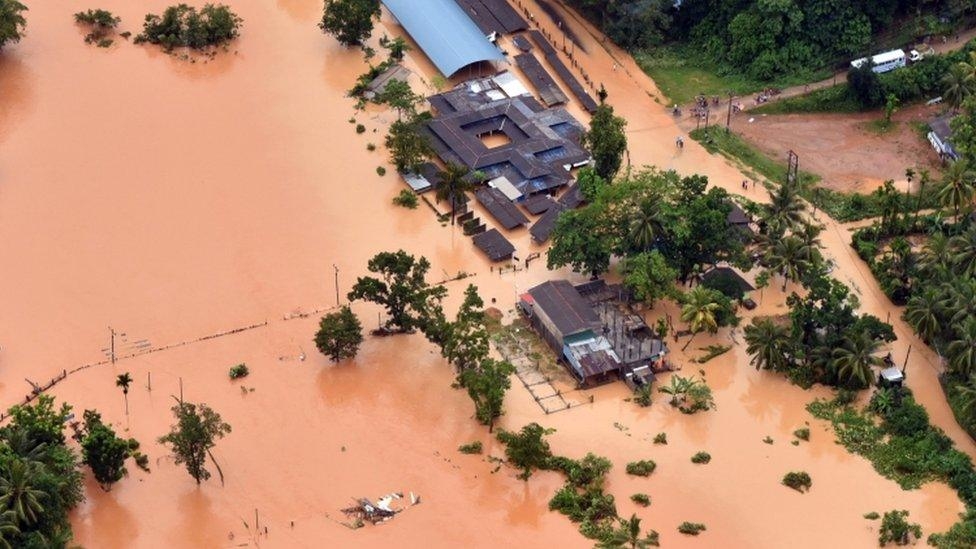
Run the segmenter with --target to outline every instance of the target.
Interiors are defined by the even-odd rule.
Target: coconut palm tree
[[[938,195],[941,202],[944,206],[953,208],[954,215],[957,219],[962,208],[970,205],[976,192],[976,175],[971,169],[967,160],[961,159],[949,165],[944,175],[942,185]]]
[[[669,384],[658,388],[658,391],[671,396],[670,404],[673,406],[678,406],[686,393],[693,383],[692,378],[686,378],[673,374],[669,380]]]
[[[653,246],[658,236],[661,232],[660,203],[655,197],[648,197],[640,202],[629,221],[628,240],[640,252],[649,251]]]
[[[444,170],[438,172],[437,177],[439,181],[435,193],[435,198],[437,202],[444,200],[449,200],[451,204],[451,221],[452,227],[455,223],[456,209],[465,192],[472,190],[475,185],[469,181],[467,177],[470,171],[467,167],[448,162]]]
[[[933,342],[942,329],[942,322],[943,312],[940,293],[934,288],[928,288],[922,292],[915,295],[908,301],[904,315],[905,320],[923,340],[929,343]]]
[[[976,225],[971,225],[968,229],[962,233],[953,237],[949,240],[949,244],[952,254],[952,264],[956,273],[967,278],[971,278],[976,270]]]
[[[974,88],[973,67],[968,63],[960,62],[951,66],[948,72],[943,76],[942,81],[944,86],[944,90],[942,95],[944,99],[954,110],[958,110],[967,97],[973,94]]]
[[[704,330],[714,333],[718,328],[716,312],[720,309],[720,304],[716,300],[713,291],[703,286],[697,286],[683,296],[684,303],[681,310],[681,320],[688,323],[692,335],[682,349],[683,351],[689,346],[695,335]]]
[[[790,230],[800,226],[804,221],[804,213],[807,205],[800,196],[795,184],[783,184],[772,194],[770,203],[765,206],[765,221],[769,233],[775,236],[779,236]]]
[[[952,249],[950,245],[950,238],[941,232],[935,232],[929,238],[918,257],[919,267],[930,278],[934,277],[939,271],[946,270],[952,265]]]
[[[658,534],[653,531],[649,532],[646,537],[641,537],[641,520],[635,513],[628,519],[620,519],[620,524],[619,528],[615,529],[610,537],[602,541],[595,546],[599,549],[621,549],[625,548],[636,549],[646,549],[652,546],[659,546],[658,538]]]
[[[976,279],[958,279],[950,283],[946,283],[941,286],[941,299],[940,304],[948,319],[947,324],[952,327],[957,327],[963,324],[968,318],[976,317]]]
[[[874,355],[879,349],[879,344],[866,330],[856,335],[844,337],[843,345],[833,351],[834,365],[836,369],[839,383],[844,386],[855,388],[864,388],[869,386],[873,378],[872,366],[881,366],[883,359]]]
[[[976,375],[970,375],[966,382],[955,386],[958,397],[958,409],[961,417],[966,425],[973,426],[976,422]]]
[[[783,279],[782,291],[785,291],[789,281],[798,281],[806,270],[809,264],[805,258],[810,254],[802,239],[795,235],[789,235],[777,240],[767,254],[765,259],[769,269],[781,275]]]
[[[17,536],[20,532],[17,522],[16,515],[11,509],[0,513],[0,549],[13,549],[11,539]]]
[[[125,403],[125,412],[128,416],[128,407],[127,396],[129,389],[129,387],[133,380],[128,372],[118,375],[116,379],[116,386],[121,388],[123,392]]]
[[[810,265],[814,265],[818,264],[822,261],[823,257],[821,253],[822,245],[821,241],[819,237],[825,228],[823,225],[808,223],[803,223],[801,227],[794,235],[799,237],[803,243],[803,247],[800,254],[802,259]]]
[[[949,369],[955,374],[969,377],[976,372],[976,318],[970,317],[957,328],[955,339],[949,342],[946,350],[947,352]]]
[[[778,325],[769,318],[755,318],[750,325],[745,328],[745,339],[747,343],[747,352],[751,358],[750,363],[756,366],[757,370],[761,369],[782,370],[788,365],[789,357],[792,353],[792,342],[789,329],[785,326]]]
[[[4,475],[0,477],[0,509],[13,512],[18,525],[23,524],[29,525],[35,523],[44,509],[42,502],[48,497],[44,491],[33,488],[34,474],[34,468],[22,459],[11,459]]]

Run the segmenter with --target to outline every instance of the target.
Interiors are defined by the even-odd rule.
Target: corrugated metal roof
[[[581,331],[597,329],[601,326],[600,318],[592,308],[569,282],[564,280],[555,280],[543,283],[529,290],[536,303],[555,325],[563,337],[575,334]]]
[[[442,73],[449,77],[465,66],[481,61],[503,60],[504,56],[499,49],[489,42],[487,38],[471,19],[458,5],[454,0],[383,0],[384,4]]]

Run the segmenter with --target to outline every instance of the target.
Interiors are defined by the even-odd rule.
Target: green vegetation
[[[219,414],[204,404],[194,404],[180,401],[171,409],[178,423],[172,426],[171,431],[158,439],[160,444],[170,445],[173,453],[174,461],[177,465],[184,464],[188,472],[198,485],[212,476],[206,468],[206,459],[209,455],[220,476],[223,485],[223,474],[211,451],[218,440],[231,432],[231,426],[223,421]]]
[[[356,134],[360,134],[365,133],[366,129],[366,128],[363,124],[357,123],[355,127]]]
[[[805,441],[809,441],[810,437],[810,430],[808,427],[805,427],[794,430],[793,434],[797,439]]]
[[[881,516],[879,513],[875,512],[871,512],[864,514],[863,517],[868,520],[878,520]]]
[[[700,142],[711,153],[720,153],[729,158],[740,161],[745,165],[770,181],[781,182],[786,180],[787,170],[786,157],[781,161],[773,160],[733,132],[727,132],[722,128],[696,129],[689,134],[692,138]],[[797,175],[802,187],[811,186],[819,181],[819,176],[802,171]]]
[[[594,160],[594,169],[597,175],[607,181],[612,181],[619,171],[627,144],[624,132],[626,121],[622,118],[615,115],[613,107],[601,101],[591,120],[589,131],[584,133],[581,140],[581,145],[589,150]]]
[[[716,408],[711,391],[706,383],[693,377],[685,378],[676,374],[672,374],[668,385],[658,387],[658,391],[671,396],[670,404],[686,414],[693,414],[699,411],[705,411]]]
[[[691,458],[691,462],[697,464],[708,464],[711,460],[711,456],[709,453],[702,451],[695,453]]]
[[[845,83],[815,90],[806,94],[780,99],[761,105],[749,111],[756,114],[783,114],[806,113],[841,112],[857,112],[862,108]]]
[[[656,463],[652,460],[641,460],[634,462],[629,462],[626,466],[626,473],[630,475],[646,477],[650,475],[656,468]]]
[[[385,139],[385,145],[390,154],[390,160],[400,172],[415,172],[432,156],[433,152],[425,134],[421,130],[431,116],[428,112],[410,116],[405,120],[397,120],[392,123]]]
[[[534,469],[548,469],[552,455],[549,445],[543,437],[554,432],[554,429],[546,429],[536,423],[530,423],[522,428],[518,433],[500,430],[495,437],[506,446],[505,454],[508,461],[522,472],[517,477],[525,481],[531,476]]]
[[[68,512],[83,500],[83,479],[79,469],[78,455],[66,443],[62,427],[72,411],[66,403],[56,409],[53,397],[41,394],[33,405],[18,405],[9,409],[10,420],[8,424],[0,428],[0,544],[9,547],[45,547],[70,545],[72,535]]]
[[[376,171],[377,175],[381,177],[386,175],[386,168],[382,166],[377,166]]]
[[[790,472],[785,475],[782,480],[782,484],[802,493],[805,491],[809,491],[812,486],[812,481],[809,475],[806,472],[801,471],[797,472]]]
[[[108,33],[116,28],[121,21],[120,17],[114,15],[109,11],[101,9],[90,9],[84,12],[78,12],[73,15],[76,23],[87,25],[91,28],[91,32],[85,36],[85,42],[89,44],[96,44],[101,47],[107,47],[102,45],[106,40],[110,46],[112,41],[105,38]]]
[[[374,18],[379,18],[381,12],[379,0],[326,0],[322,19],[319,25],[320,29],[327,34],[333,35],[341,44],[348,46],[361,45],[372,34]]]
[[[643,507],[647,507],[651,504],[651,500],[650,496],[644,493],[634,493],[630,498],[633,502]]]
[[[249,370],[245,363],[241,363],[232,367],[229,371],[229,375],[230,379],[237,379],[245,377],[249,375]]]
[[[129,387],[133,381],[131,376],[128,372],[122,373],[124,374],[119,374],[116,378],[115,385],[122,389],[125,403],[125,410],[127,416],[128,414],[128,408],[127,395],[129,391]]]
[[[437,173],[438,184],[435,190],[435,198],[437,202],[444,200],[448,201],[451,206],[450,216],[451,226],[455,225],[457,205],[464,203],[466,192],[474,189],[475,183],[468,168],[462,165],[448,162],[445,168]]]
[[[148,14],[145,19],[143,32],[135,37],[135,43],[147,42],[162,46],[168,51],[178,47],[187,47],[193,49],[203,49],[223,44],[237,38],[243,20],[224,4],[207,4],[199,10],[186,4],[167,7],[162,15]]]
[[[439,308],[440,302],[446,294],[446,289],[442,286],[430,286],[425,279],[430,267],[429,261],[423,257],[417,259],[400,249],[396,252],[381,252],[368,261],[368,270],[381,276],[379,278],[369,276],[359,277],[347,297],[348,301],[363,300],[373,302],[385,307],[388,317],[385,328],[407,333],[419,327],[423,318],[435,307]]]
[[[336,312],[326,314],[321,318],[318,331],[315,336],[314,340],[316,347],[323,355],[327,356],[334,362],[354,357],[363,341],[362,326],[357,316],[352,312],[350,307],[347,305],[342,307]]]
[[[596,547],[599,549],[620,548],[643,549],[660,546],[658,531],[650,530],[643,538],[641,535],[641,519],[634,514],[628,519],[618,518],[618,527],[607,537],[601,540]]]
[[[104,491],[109,491],[114,483],[122,479],[127,473],[124,463],[130,452],[130,446],[129,442],[117,436],[113,429],[102,422],[100,414],[93,410],[85,410],[83,415],[84,421],[84,426],[81,436],[81,443],[83,462],[90,467],[96,480]],[[133,440],[137,448],[139,443]]]
[[[481,441],[473,441],[473,442],[459,446],[458,451],[464,454],[481,454],[483,451],[483,445]]]
[[[667,445],[668,441],[667,440],[667,433],[661,432],[654,436],[653,443],[656,444]]]
[[[0,50],[9,42],[17,43],[23,35],[26,24],[26,20],[23,15],[23,12],[28,11],[27,7],[17,0],[0,0]]]
[[[922,535],[921,527],[915,523],[909,523],[906,519],[910,513],[905,510],[893,510],[884,514],[879,530],[879,545],[883,547],[891,542],[897,545],[907,545],[911,543],[913,539],[920,539]]]
[[[703,364],[718,356],[719,356],[727,352],[732,348],[731,345],[710,345],[702,349],[706,351],[706,354],[695,359],[696,363]]]
[[[415,209],[418,207],[419,201],[416,194],[412,190],[406,189],[402,189],[392,200],[393,204],[399,206],[409,209]]]
[[[699,535],[699,533],[706,530],[706,525],[699,523],[694,523],[685,521],[681,523],[678,527],[678,531],[683,534],[695,536]]]

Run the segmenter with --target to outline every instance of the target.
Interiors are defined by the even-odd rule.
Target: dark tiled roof
[[[521,202],[521,204],[531,215],[538,215],[544,213],[557,203],[556,201],[546,194],[537,194]]]
[[[543,34],[538,29],[532,29],[529,33],[534,41],[545,54],[545,56],[550,65],[580,102],[584,109],[591,114],[596,111],[598,105],[558,56],[557,52],[549,43]]]
[[[732,202],[731,205],[731,210],[727,217],[727,223],[733,225],[747,225],[752,221],[746,212],[736,203]]]
[[[515,56],[514,60],[517,65],[536,89],[542,102],[551,107],[552,106],[566,103],[568,99],[558,85],[532,53],[524,53]]]
[[[481,188],[475,192],[475,196],[479,203],[507,230],[528,224],[528,220],[522,212],[497,188]]]
[[[736,270],[730,267],[720,266],[712,269],[704,273],[702,277],[705,282],[717,278],[727,278],[733,280],[740,288],[744,293],[755,290],[755,287],[751,284]]]
[[[514,254],[515,248],[497,229],[492,229],[472,237],[476,247],[483,251],[492,261],[500,261],[509,258]]]
[[[564,280],[547,281],[531,289],[529,293],[535,302],[535,307],[539,307],[552,322],[563,336],[571,335],[586,330],[598,329],[600,325],[600,318],[590,305],[586,302],[569,282]]]
[[[558,217],[566,208],[560,204],[556,203],[544,213],[530,229],[530,233],[533,239],[539,243],[543,243],[549,240],[553,231]]]

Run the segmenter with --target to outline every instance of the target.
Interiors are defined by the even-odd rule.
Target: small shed
[[[474,193],[477,200],[507,231],[528,224],[528,220],[525,216],[515,205],[511,200],[506,197],[499,188],[481,188]]]
[[[563,353],[570,370],[581,384],[585,386],[591,386],[607,382],[619,377],[621,365],[620,361],[606,337],[596,335],[592,332],[586,331],[566,338]]]
[[[895,387],[901,387],[904,381],[904,373],[896,367],[888,367],[880,371],[878,382],[879,386],[888,388]]]
[[[932,120],[929,124],[931,130],[927,135],[929,142],[942,160],[957,160],[959,156],[950,141],[952,133],[950,127],[951,115],[946,115]]]
[[[599,333],[603,330],[600,317],[592,307],[567,280],[555,280],[543,283],[530,289],[522,299],[521,307],[528,314],[533,325],[540,333],[554,351],[561,354],[567,338],[583,332]]]
[[[490,260],[496,262],[511,258],[515,251],[515,247],[496,229],[491,229],[473,237],[473,241],[476,246],[487,255]]]
[[[720,291],[727,296],[734,299],[741,299],[748,295],[748,293],[754,291],[755,287],[736,269],[730,266],[717,266],[703,273],[701,278],[703,285]]]

